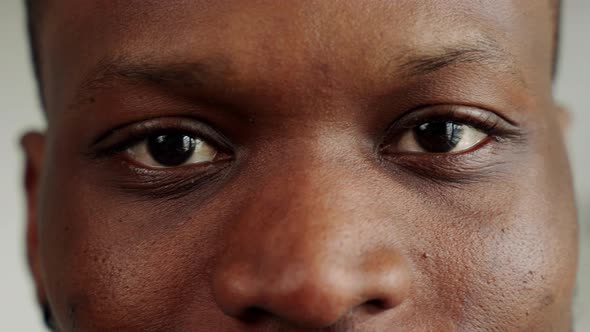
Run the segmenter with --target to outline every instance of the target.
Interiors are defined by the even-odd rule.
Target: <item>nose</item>
[[[216,279],[215,288],[215,295],[218,303],[226,314],[245,321],[258,320],[265,317],[273,317],[298,327],[315,328],[325,328],[333,325],[355,312],[362,311],[366,314],[375,315],[398,306],[406,296],[408,279],[394,260],[385,267],[382,260],[378,269],[346,268],[328,259],[314,262],[296,262],[289,256],[273,258],[285,266],[278,270],[261,266],[237,264],[224,270]]]
[[[406,262],[396,247],[382,240],[391,236],[383,235],[370,213],[373,208],[362,208],[363,200],[358,198],[362,193],[340,193],[337,198],[325,199],[318,195],[291,194],[282,198],[273,191],[271,197],[260,197],[248,203],[231,230],[225,242],[227,246],[214,271],[213,290],[218,306],[227,314],[245,322],[270,319],[298,327],[313,328],[329,327],[354,315],[362,315],[367,319],[386,312],[400,305],[408,295],[410,283],[410,274]],[[351,201],[355,202],[354,212],[350,212]]]

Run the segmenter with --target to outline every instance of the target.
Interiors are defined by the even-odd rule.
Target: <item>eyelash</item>
[[[109,158],[122,153],[128,149],[155,135],[171,132],[179,132],[202,139],[222,153],[226,154],[230,154],[233,149],[228,140],[221,134],[202,122],[198,120],[190,118],[164,118],[152,120],[130,125],[124,125],[112,130],[98,138],[93,145],[95,147],[91,157],[95,159]]]
[[[485,133],[495,140],[499,141],[503,139],[513,139],[522,138],[517,124],[491,111],[486,111],[472,107],[448,105],[434,105],[411,111],[403,115],[395,121],[386,132],[385,139],[381,146],[382,147],[397,137],[405,131],[413,129],[422,124],[430,122],[443,121],[454,122],[470,126]]]

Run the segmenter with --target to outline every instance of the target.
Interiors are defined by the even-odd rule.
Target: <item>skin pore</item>
[[[553,23],[551,1],[528,0],[320,1],[144,0],[108,1],[53,0],[46,2],[38,36],[43,96],[48,123],[46,133],[28,133],[22,140],[27,157],[26,184],[28,200],[28,256],[40,304],[48,304],[57,331],[570,331],[571,303],[577,260],[577,227],[560,111],[552,98]]]

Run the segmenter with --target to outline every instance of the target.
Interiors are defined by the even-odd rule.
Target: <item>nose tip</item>
[[[375,315],[398,306],[406,298],[409,281],[406,269],[385,269],[381,266],[380,271],[365,270],[354,272],[324,267],[316,269],[301,267],[278,273],[266,275],[258,275],[247,269],[227,269],[216,278],[214,286],[214,293],[219,306],[226,314],[244,321],[260,320],[271,317],[294,326],[309,328],[324,328],[332,326],[354,312],[359,311]]]

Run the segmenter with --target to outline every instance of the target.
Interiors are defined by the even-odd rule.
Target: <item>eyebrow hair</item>
[[[150,81],[157,84],[180,85],[187,87],[200,87],[215,77],[226,76],[229,74],[229,70],[224,66],[210,62],[202,61],[203,62],[178,63],[166,65],[161,68],[153,64],[129,64],[117,68],[108,74],[119,76],[129,80],[135,80]]]
[[[160,63],[151,61],[147,59],[137,59],[124,57],[112,58],[107,57],[101,60],[85,77],[77,90],[71,107],[82,105],[92,100],[93,92],[114,87],[117,83],[124,82],[135,84],[150,83],[161,86],[195,89],[216,86],[230,79],[233,74],[229,62],[222,59],[206,59],[192,62]]]
[[[513,55],[508,52],[495,41],[487,39],[484,39],[473,42],[463,42],[456,45],[445,46],[439,49],[421,51],[423,54],[405,54],[395,60],[400,63],[398,71],[406,77],[419,76],[423,76],[450,67],[464,64],[479,65],[489,67],[512,74],[522,80],[522,73],[515,64]]]

